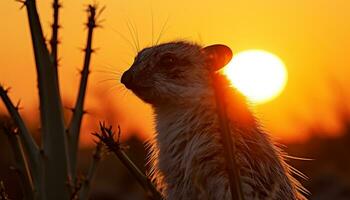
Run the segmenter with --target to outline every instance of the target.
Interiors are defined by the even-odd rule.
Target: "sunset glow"
[[[248,50],[237,54],[225,69],[225,72],[232,82],[232,84],[250,100],[255,103],[263,103],[273,99],[279,95],[283,90],[286,84],[287,80],[287,71],[283,62],[280,58],[275,55],[265,51],[259,50]]]
[[[84,116],[81,139],[83,147],[93,143],[90,132],[98,126],[98,121],[105,120],[122,127],[123,137],[136,135],[143,139],[149,138],[155,131],[151,107],[140,100],[130,92],[125,92],[116,77],[130,67],[136,54],[135,44],[138,39],[140,48],[148,47],[160,37],[159,43],[181,39],[185,39],[205,46],[213,44],[224,44],[233,49],[234,57],[227,69],[227,74],[237,81],[235,85],[238,89],[241,79],[257,78],[251,73],[244,77],[236,74],[234,64],[243,52],[248,49],[265,49],[281,58],[288,69],[288,84],[282,79],[278,89],[264,87],[261,83],[245,92],[240,89],[247,96],[258,91],[269,93],[263,100],[256,101],[256,110],[264,126],[273,136],[283,140],[301,140],[309,137],[308,128],[316,126],[335,134],[341,127],[336,109],[339,104],[337,93],[350,97],[349,83],[350,43],[349,37],[350,33],[350,1],[338,1],[324,0],[318,1],[315,8],[315,1],[261,1],[257,0],[247,1],[200,1],[181,1],[172,2],[156,0],[142,0],[132,3],[128,1],[98,0],[98,4],[107,7],[101,15],[101,28],[97,29],[93,37],[93,48],[97,49],[91,60],[91,75],[89,79],[85,107],[89,114]],[[31,39],[26,10],[20,9],[21,5],[13,1],[0,1],[0,11],[3,15],[2,28],[0,32],[1,53],[0,68],[0,84],[13,88],[9,94],[14,103],[21,99],[21,112],[29,124],[37,131],[39,118],[34,116],[39,112],[36,70]],[[74,106],[80,79],[77,69],[81,71],[84,55],[80,49],[85,47],[87,31],[85,26],[86,20],[86,6],[92,0],[72,1],[62,0],[63,6],[60,13],[59,46],[59,71],[60,85],[64,106],[70,108]],[[51,36],[52,12],[52,1],[37,0],[37,3],[45,37],[49,40]],[[263,74],[256,69],[259,78],[267,77],[267,81],[277,81],[275,72]],[[2,103],[0,103],[0,113],[8,114]],[[130,22],[138,33],[132,37]],[[340,86],[333,89],[329,83]],[[100,71],[112,71],[108,73]]]

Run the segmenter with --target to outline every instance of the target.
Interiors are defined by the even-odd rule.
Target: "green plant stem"
[[[38,13],[36,8],[36,4],[35,0],[26,0],[25,3],[27,10],[28,17],[31,34],[36,65],[38,80],[40,107],[41,125],[44,155],[45,159],[44,162],[45,166],[44,175],[44,182],[43,187],[46,194],[45,199],[56,200],[63,200],[69,198],[67,183],[70,181],[66,138],[62,105],[58,82],[58,78],[56,75],[56,70],[51,61],[50,55],[46,45]]]
[[[85,180],[84,179],[83,184],[79,194],[79,199],[82,200],[87,200],[89,196],[89,193],[91,189],[91,184],[93,180],[94,179],[98,164],[100,163],[102,156],[102,149],[103,145],[100,141],[96,144],[96,148],[94,153],[93,156],[92,162],[91,162],[89,170]]]
[[[21,182],[21,186],[23,191],[23,195],[24,199],[31,200],[35,199],[34,197],[36,192],[33,184],[29,169],[28,163],[27,163],[25,154],[20,140],[16,134],[16,133],[10,130],[5,130],[4,128],[4,132],[5,132],[7,136],[11,147],[14,154],[14,156],[16,171],[22,181]]]
[[[227,164],[227,169],[230,186],[231,195],[233,200],[244,200],[241,183],[240,178],[240,173],[235,158],[235,148],[234,139],[231,135],[229,125],[229,121],[227,115],[225,100],[226,102],[225,93],[223,88],[225,84],[222,83],[222,79],[221,75],[215,73],[213,76],[213,80],[217,109],[219,121],[221,129],[222,145],[223,143],[225,159]]]
[[[81,72],[81,77],[78,95],[77,98],[74,110],[73,115],[68,127],[69,138],[70,162],[71,166],[70,166],[73,182],[76,179],[77,157],[79,138],[82,120],[84,112],[84,104],[86,93],[88,79],[90,71],[89,69],[90,65],[91,57],[93,51],[92,48],[92,41],[94,29],[96,26],[96,6],[88,5],[88,21],[87,25],[88,31],[87,40],[85,50],[85,54],[83,68]]]
[[[53,64],[56,69],[56,75],[58,76],[57,68],[58,66],[58,43],[59,45],[58,36],[58,29],[60,28],[59,21],[59,10],[61,6],[59,2],[59,0],[54,0],[52,5],[53,11],[53,19],[52,30],[52,34],[50,42],[51,48],[51,55],[53,62]]]
[[[42,169],[40,165],[40,152],[34,140],[30,134],[23,120],[18,112],[18,108],[14,106],[14,105],[10,99],[7,94],[7,90],[5,90],[1,85],[0,88],[0,96],[6,107],[12,118],[13,119],[16,126],[19,130],[19,136],[23,144],[25,150],[28,155],[28,160],[32,175],[34,184],[36,189],[40,191],[40,186],[42,185],[41,180],[41,173]]]
[[[118,138],[116,142],[114,138],[114,133],[111,126],[108,128],[106,128],[104,123],[100,123],[101,134],[96,133],[92,134],[95,136],[102,142],[104,143],[109,151],[113,152],[122,163],[128,170],[136,179],[146,192],[146,193],[150,198],[155,200],[159,200],[163,199],[162,195],[160,193],[155,187],[153,184],[132,161],[123,150],[119,141],[121,132],[119,126],[118,134]]]
[[[154,186],[152,183],[131,160],[123,150],[119,148],[115,151],[112,152],[119,158],[119,159],[123,164],[136,179],[139,183],[153,199],[158,200],[162,199],[162,196]]]

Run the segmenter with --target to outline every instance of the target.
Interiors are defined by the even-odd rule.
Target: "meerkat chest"
[[[221,152],[222,148],[219,139],[217,120],[214,115],[209,114],[207,109],[205,113],[197,110],[195,112],[173,113],[159,119],[157,122],[159,153],[159,168],[163,173],[168,184],[174,183],[179,184],[181,181],[185,185],[197,181],[207,174],[213,173],[213,171],[220,171],[224,166]]]

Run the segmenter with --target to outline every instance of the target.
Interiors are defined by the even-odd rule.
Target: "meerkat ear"
[[[202,51],[205,55],[210,67],[212,67],[211,71],[212,70],[215,71],[219,70],[229,63],[229,62],[232,58],[233,54],[231,49],[228,46],[220,44],[214,44],[216,45],[212,45],[202,48]]]

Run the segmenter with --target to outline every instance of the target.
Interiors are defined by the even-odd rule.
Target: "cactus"
[[[59,9],[61,6],[59,0],[53,0],[53,13],[52,36],[50,41],[51,49],[47,47],[36,6],[36,0],[23,0],[22,2],[27,11],[36,65],[39,94],[41,125],[41,133],[42,147],[38,147],[22,119],[18,111],[19,105],[14,105],[7,94],[9,90],[0,85],[0,96],[18,129],[8,128],[6,130],[11,145],[15,155],[16,167],[21,175],[21,179],[24,186],[23,191],[25,199],[69,199],[76,187],[76,167],[79,135],[82,119],[84,113],[83,108],[88,79],[91,54],[93,53],[92,44],[93,31],[97,26],[96,18],[98,15],[97,5],[89,5],[87,10],[88,14],[88,20],[87,24],[88,32],[88,36],[85,51],[85,56],[78,97],[71,122],[67,128],[64,123],[62,102],[60,93],[57,68],[58,64],[57,54],[58,50]],[[98,162],[93,162],[92,170],[87,177],[91,180]],[[88,192],[89,187],[84,187],[84,194]],[[97,149],[101,149],[100,145],[97,145]],[[87,199],[86,194],[84,199]]]
[[[111,127],[107,129],[104,124],[100,124],[101,128],[102,136],[96,133],[94,135],[99,137],[89,170],[85,177],[77,177],[77,159],[79,136],[84,112],[84,104],[88,81],[91,56],[94,51],[92,47],[93,34],[95,28],[99,27],[97,19],[105,7],[98,9],[96,4],[87,6],[88,19],[86,24],[88,32],[86,46],[84,50],[85,56],[81,76],[80,84],[72,118],[67,127],[64,124],[62,103],[59,86],[58,77],[58,31],[60,27],[59,22],[59,10],[61,6],[59,0],[54,0],[52,5],[53,11],[52,35],[50,41],[50,51],[47,47],[36,7],[36,0],[17,0],[23,4],[27,11],[37,71],[40,107],[42,147],[39,147],[34,140],[24,122],[19,112],[19,102],[16,106],[8,96],[9,90],[0,85],[0,96],[12,119],[13,124],[7,124],[3,126],[4,131],[7,135],[13,152],[15,157],[15,169],[20,178],[24,199],[53,200],[62,200],[75,199],[84,200],[88,199],[91,183],[95,175],[96,170],[103,154],[103,143],[110,141],[114,141]],[[110,143],[116,147],[114,152],[122,162],[134,176],[148,193],[152,199],[162,199],[161,195],[155,188],[147,177],[137,168],[120,147],[119,141]],[[0,182],[0,199],[8,199],[2,182]],[[112,147],[107,145],[108,149]]]

